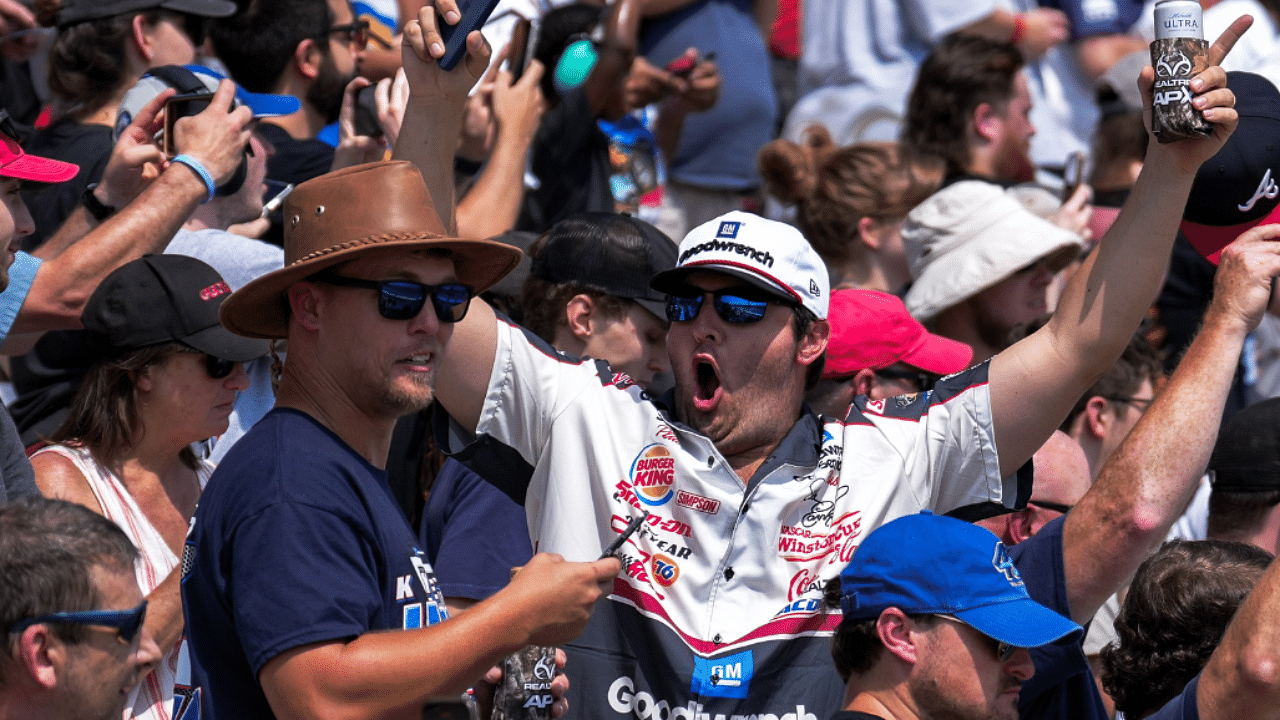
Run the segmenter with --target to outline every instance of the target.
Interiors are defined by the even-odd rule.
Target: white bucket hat
[[[925,323],[942,311],[998,283],[1039,260],[1045,260],[1054,271],[1060,270],[1077,257],[1084,245],[1082,238],[1037,216],[995,184],[977,180],[957,182],[932,195],[908,214],[901,231],[909,267],[914,281],[905,298],[906,309],[919,320]]]

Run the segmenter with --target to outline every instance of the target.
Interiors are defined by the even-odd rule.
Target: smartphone
[[[164,154],[171,158],[178,154],[174,144],[175,136],[173,130],[174,126],[178,119],[198,114],[207,108],[214,94],[207,92],[172,96],[164,104],[163,138],[162,145]]]
[[[512,75],[513,82],[518,81],[521,77],[527,66],[532,21],[522,17],[516,21],[512,34],[508,62],[508,68]]]
[[[637,516],[631,520],[626,528],[605,550],[599,558],[602,559],[612,556],[620,549],[625,541],[638,530],[649,515],[649,511],[642,511],[641,515]]]
[[[1074,151],[1068,155],[1064,168],[1064,182],[1062,196],[1064,202],[1070,199],[1083,180],[1084,160],[1084,154],[1078,151]]]
[[[284,183],[266,178],[263,183],[268,187],[264,194],[264,202],[261,217],[265,218],[280,208],[285,200],[294,189],[294,184],[290,183]]]
[[[445,51],[438,63],[443,70],[452,70],[466,54],[466,37],[471,31],[480,29],[488,19],[500,0],[458,0],[458,6],[462,17],[456,25],[448,25],[442,16],[437,13],[437,22],[440,33],[445,45]]]
[[[376,93],[376,85],[370,85],[357,91],[355,109],[355,130],[358,135],[380,138],[385,134],[378,120],[375,91]]]

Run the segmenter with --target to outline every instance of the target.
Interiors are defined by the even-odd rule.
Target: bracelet
[[[205,184],[207,191],[207,197],[202,202],[202,204],[208,202],[214,198],[216,190],[216,185],[211,175],[201,162],[190,156],[184,153],[172,158],[172,163],[180,163],[185,165],[198,175]]]
[[[1013,16],[1013,25],[1010,43],[1016,45],[1022,40],[1025,34],[1026,24],[1026,19],[1024,13],[1018,13]]]
[[[104,221],[113,215],[117,211],[116,207],[107,205],[98,200],[94,192],[99,183],[90,183],[86,188],[81,197],[82,203],[87,212],[99,222]]]

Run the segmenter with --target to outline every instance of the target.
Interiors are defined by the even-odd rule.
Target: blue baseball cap
[[[990,638],[1018,647],[1037,647],[1083,631],[1080,625],[1031,599],[1003,543],[986,529],[952,518],[931,515],[928,511],[895,520],[878,528],[866,538],[840,576],[842,612],[846,619],[861,620],[877,618],[885,608],[896,607],[908,614],[944,614],[954,616]]]
[[[116,140],[137,114],[160,93],[169,88],[176,88],[180,94],[195,92],[216,92],[224,75],[201,65],[190,64],[183,66],[161,66],[150,70],[126,93],[119,106],[112,138]],[[251,109],[255,118],[283,116],[297,112],[301,107],[299,100],[293,96],[248,92],[237,83],[233,107],[244,105]]]

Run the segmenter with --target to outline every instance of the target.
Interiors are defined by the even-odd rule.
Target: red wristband
[[[1016,45],[1023,39],[1025,32],[1026,19],[1024,14],[1018,13],[1013,16],[1013,27],[1010,42]]]

